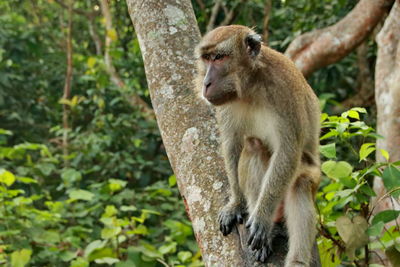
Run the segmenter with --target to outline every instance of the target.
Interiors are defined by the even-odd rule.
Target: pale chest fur
[[[276,127],[278,120],[276,113],[272,109],[265,107],[259,107],[247,105],[239,102],[230,104],[229,110],[225,114],[231,118],[226,121],[230,121],[229,130],[239,134],[243,139],[247,137],[255,137],[259,139],[272,150],[275,151],[277,146],[279,142],[278,133],[277,131],[278,127]]]

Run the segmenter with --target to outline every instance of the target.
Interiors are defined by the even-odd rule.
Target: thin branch
[[[96,16],[100,15],[100,11],[93,11],[89,12],[81,9],[77,9],[73,8],[72,11],[77,14],[82,15],[89,18],[92,18]],[[66,4],[64,0],[55,0],[55,2],[61,6],[66,9],[68,9],[68,5]]]
[[[71,89],[72,77],[73,67],[72,56],[73,52],[72,39],[72,19],[73,13],[72,8],[73,4],[73,0],[68,0],[68,22],[66,30],[67,31],[66,42],[67,67],[64,87],[63,92],[63,99],[69,99],[71,94]],[[67,157],[68,155],[68,141],[69,119],[69,108],[67,104],[63,104],[63,138],[62,142],[64,161],[64,163],[67,167],[68,163]]]
[[[94,44],[95,44],[96,52],[97,55],[101,55],[102,53],[102,42],[98,34],[97,33],[95,21],[95,17],[88,17],[88,26],[89,32]],[[90,7],[92,3],[92,1],[91,0],[87,0],[87,5]]]
[[[212,9],[209,21],[207,26],[206,29],[207,32],[211,31],[215,26],[216,19],[222,3],[222,0],[216,0],[216,1]]]
[[[236,8],[240,6],[242,4],[248,0],[241,0],[235,4],[229,11],[224,3],[222,3],[222,5],[225,15],[225,16],[224,20],[218,25],[223,26],[231,24],[237,15]]]
[[[356,49],[357,59],[358,72],[357,79],[357,90],[356,94],[344,100],[344,101],[334,109],[338,111],[346,110],[350,108],[355,106],[368,107],[374,104],[374,87],[373,74],[370,68],[368,60],[368,40],[366,40]]]
[[[204,2],[202,1],[204,0],[196,0],[196,1],[199,6],[203,16],[206,22],[207,20],[208,22],[208,15],[206,10],[206,6]]]
[[[110,75],[111,80],[117,87],[122,88],[126,86],[124,82],[119,75],[113,64],[112,58],[110,54],[110,49],[113,41],[109,33],[112,31],[114,31],[112,22],[112,18],[111,14],[107,0],[101,0],[100,3],[102,12],[105,19],[106,30],[105,41],[105,47],[104,56],[106,68],[107,73]],[[132,105],[140,108],[140,110],[150,117],[154,117],[154,113],[147,103],[137,95],[132,95],[130,100]]]
[[[102,43],[100,38],[98,34],[97,33],[95,23],[93,18],[89,18],[91,19],[88,19],[88,24],[89,32],[94,44],[95,44],[96,52],[97,55],[101,55],[102,53]]]
[[[270,16],[272,8],[272,0],[265,0],[264,12],[263,29],[263,34],[262,32],[263,38],[263,42],[266,44],[268,44],[269,32],[268,33]]]

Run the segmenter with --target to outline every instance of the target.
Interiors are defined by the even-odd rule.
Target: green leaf
[[[389,191],[395,188],[400,187],[400,170],[396,167],[392,165],[390,165],[386,167],[382,175],[382,179],[386,189]],[[393,192],[392,196],[399,197],[400,195],[400,191]]]
[[[135,206],[131,205],[128,206],[124,205],[120,207],[120,210],[124,212],[131,211],[136,211],[137,209]]]
[[[101,237],[104,239],[109,239],[114,237],[118,235],[121,231],[122,230],[121,227],[117,226],[113,227],[107,227],[102,229],[101,233]]]
[[[385,223],[381,221],[380,221],[374,225],[370,226],[368,230],[367,231],[368,235],[371,236],[380,236],[382,233],[382,231],[385,225]]]
[[[118,212],[118,211],[114,205],[107,205],[105,209],[105,211],[103,215],[103,217],[111,217],[117,214]]]
[[[11,137],[12,133],[12,132],[8,130],[2,129],[0,127],[0,134],[5,135],[10,135]]]
[[[354,110],[350,110],[348,113],[348,115],[351,119],[352,118],[359,120],[360,119],[359,114],[358,112]]]
[[[176,185],[176,176],[175,175],[171,175],[168,180],[170,188],[171,187],[172,187]]]
[[[125,181],[117,179],[110,179],[109,182],[109,188],[111,192],[115,192],[120,190],[124,188],[125,188],[126,184],[127,186],[127,181]]]
[[[387,152],[385,149],[379,149],[383,157],[384,157],[388,162],[390,157],[389,156],[388,150]]]
[[[137,247],[137,249],[141,252],[146,256],[150,258],[163,258],[163,256],[154,246],[144,242],[142,242],[142,245]]]
[[[183,263],[187,262],[192,256],[192,253],[189,251],[180,251],[178,254],[178,259]]]
[[[26,184],[39,183],[36,180],[28,177],[24,177],[16,176],[16,180],[22,183]]]
[[[96,62],[96,58],[94,57],[89,57],[87,61],[87,64],[88,68],[93,68],[95,66]]]
[[[357,112],[366,114],[367,112],[365,108],[358,107],[354,107],[350,110],[358,111]]]
[[[324,122],[329,116],[327,113],[322,113],[320,119],[320,123]]]
[[[4,183],[5,185],[9,187],[10,186],[14,183],[16,179],[13,173],[10,172],[4,169],[0,169],[0,183]]]
[[[29,263],[31,257],[32,251],[33,250],[25,249],[20,249],[22,250],[14,251],[11,255],[11,267],[23,267],[27,264]]]
[[[69,192],[69,195],[70,199],[77,200],[82,200],[89,201],[93,199],[94,195],[94,194],[86,190],[79,189],[77,190],[73,190]]]
[[[353,169],[353,167],[348,163],[344,161],[334,162],[336,161],[327,161],[322,164],[321,168],[324,173],[329,177],[335,179],[346,177],[350,175]]]
[[[57,231],[51,230],[44,230],[40,231],[37,231],[33,233],[33,240],[38,243],[46,243],[54,244],[60,242],[61,239],[59,234]]]
[[[165,254],[175,253],[176,251],[177,243],[175,242],[171,242],[167,244],[161,246],[158,250],[160,253]]]
[[[89,267],[89,261],[88,261],[85,259],[81,257],[78,257],[78,258],[71,262],[70,267]]]
[[[64,170],[63,171],[61,174],[61,177],[64,181],[65,183],[70,185],[81,180],[82,178],[82,176],[80,172],[76,170],[71,168],[68,168]]]
[[[321,145],[319,146],[321,154],[325,156],[327,158],[336,158],[336,144],[334,143],[329,143],[331,144]]]
[[[104,247],[106,245],[107,241],[96,240],[87,245],[87,247],[85,249],[84,254],[85,258],[88,258],[92,252],[98,249],[100,249]]]
[[[149,234],[149,232],[146,226],[142,224],[139,225],[133,230],[128,233],[133,234],[145,235]]]
[[[368,197],[372,197],[376,196],[376,194],[372,188],[367,184],[365,184],[359,188],[360,192],[365,193],[363,194],[370,196]]]
[[[94,261],[98,264],[103,264],[112,265],[120,261],[119,259],[110,257],[102,257],[104,258],[97,259]]]
[[[116,41],[118,38],[117,33],[115,29],[111,29],[107,30],[107,35],[112,41]]]
[[[338,131],[336,130],[332,130],[331,128],[330,132],[327,133],[320,138],[320,140],[324,140],[329,138],[331,137],[335,137],[339,135]]]
[[[400,212],[399,210],[387,210],[377,213],[372,220],[371,225],[374,225],[380,222],[387,223],[394,220],[399,216]]]
[[[97,249],[92,252],[89,256],[88,259],[89,261],[93,261],[98,259],[109,258],[107,257],[114,258],[116,257],[116,255],[112,248],[108,247],[104,247],[104,248]]]
[[[359,151],[359,153],[360,161],[365,160],[369,154],[370,154],[376,150],[375,145],[375,143],[364,143],[361,147]]]

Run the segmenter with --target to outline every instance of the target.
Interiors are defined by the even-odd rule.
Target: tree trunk
[[[195,72],[194,48],[201,38],[190,0],[177,0],[149,0],[145,1],[133,0],[127,0],[129,12],[138,37],[144,61],[147,80],[154,109],[158,123],[171,165],[177,178],[179,188],[193,226],[196,238],[201,250],[206,266],[263,266],[254,261],[253,255],[247,248],[246,241],[247,237],[242,225],[231,234],[224,238],[219,230],[217,219],[218,212],[228,199],[228,184],[223,165],[223,161],[219,153],[218,134],[213,110],[196,95],[193,89],[193,79]],[[275,251],[269,266],[283,266],[286,246],[286,240],[282,238],[276,242]],[[238,231],[242,233],[239,237]]]
[[[376,40],[378,45],[378,49],[375,74],[375,91],[377,110],[377,132],[385,138],[377,140],[377,145],[378,150],[376,156],[378,161],[386,161],[378,149],[384,149],[388,151],[390,155],[390,161],[400,161],[400,66],[400,1],[398,0],[392,8],[389,15],[386,20],[382,29],[377,36]],[[387,209],[400,209],[400,206],[393,207],[392,203],[399,203],[388,198],[379,203],[374,212],[378,212]],[[374,182],[374,189],[377,194],[377,199],[386,193],[384,186],[380,178],[376,178]]]

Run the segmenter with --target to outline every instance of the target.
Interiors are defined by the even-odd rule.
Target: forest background
[[[211,221],[213,212],[197,211],[186,192],[184,179],[174,175],[166,154],[171,142],[166,143],[168,131],[163,132],[164,144],[155,119],[162,126],[162,109],[152,110],[161,101],[148,84],[150,68],[145,71],[141,51],[144,45],[139,43],[139,31],[153,32],[151,28],[137,27],[139,14],[157,21],[157,17],[138,8],[140,1],[107,0],[0,0],[0,263],[9,266],[144,266],[212,266],[214,258],[229,257],[229,253],[220,247],[204,246],[210,236],[219,242],[225,242],[212,223],[206,223],[207,233],[202,233],[195,212]],[[319,234],[317,240],[322,266],[399,266],[400,259],[399,227],[397,223],[400,180],[399,130],[400,76],[400,5],[399,1],[289,0],[182,1],[165,1],[166,4],[191,3],[184,15],[194,11],[201,34],[219,25],[240,24],[254,27],[271,47],[285,53],[296,62],[319,97],[323,112],[322,119],[321,150],[323,181],[317,196],[318,224]],[[177,183],[185,200],[191,220],[187,216]],[[213,184],[217,195],[226,186]],[[319,60],[314,60],[306,51],[311,49]],[[335,38],[320,40],[327,33]],[[182,143],[191,142],[185,134]],[[188,157],[183,152],[175,159]],[[373,187],[373,179],[382,181]],[[185,75],[178,68],[175,75]],[[153,78],[162,74],[153,72]],[[187,59],[194,55],[186,52]]]

